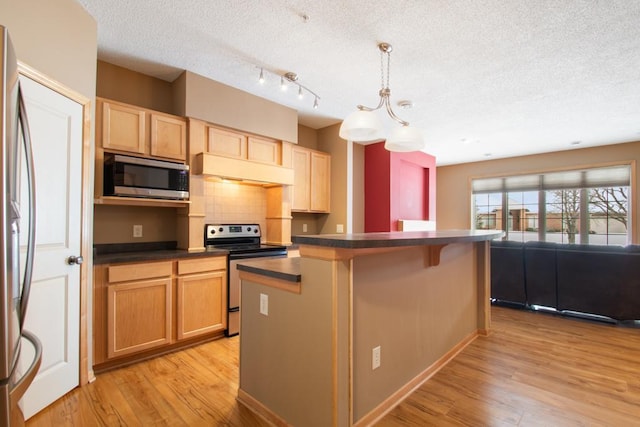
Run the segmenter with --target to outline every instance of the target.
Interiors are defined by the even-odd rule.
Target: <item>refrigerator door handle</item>
[[[34,358],[26,372],[22,376],[13,386],[9,392],[10,400],[15,402],[15,406],[25,393],[28,387],[30,386],[40,367],[42,358],[42,345],[39,339],[33,334],[27,330],[23,330],[21,335],[33,344],[35,351]]]
[[[20,86],[18,84],[18,98],[19,108],[18,115],[23,137],[29,192],[29,222],[28,239],[26,255],[25,268],[20,305],[20,330],[24,325],[31,287],[35,247],[35,230],[36,226],[35,207],[36,200],[35,189],[35,179],[34,175],[35,171],[28,120],[25,103]]]

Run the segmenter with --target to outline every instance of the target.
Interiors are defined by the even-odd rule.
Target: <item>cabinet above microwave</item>
[[[96,109],[97,122],[96,129],[96,137],[97,145],[105,150],[138,156],[170,160],[186,161],[186,121],[183,117],[174,116],[114,101],[98,98]]]

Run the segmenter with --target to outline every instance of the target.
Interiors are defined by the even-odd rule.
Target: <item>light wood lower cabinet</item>
[[[226,256],[215,256],[161,261],[107,264],[96,265],[94,269],[94,370],[102,370],[223,335],[226,328],[227,288]]]
[[[171,342],[171,277],[167,278],[147,281],[137,281],[129,283],[108,286],[108,294],[107,335],[108,339],[107,350],[109,358],[117,357],[168,344]]]
[[[226,260],[223,256],[214,261],[188,260],[178,261],[177,296],[177,340],[185,339],[217,331],[223,331],[226,327],[227,276],[226,269]],[[182,270],[191,273],[181,275]]]

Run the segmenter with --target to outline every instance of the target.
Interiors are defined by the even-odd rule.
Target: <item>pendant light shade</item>
[[[407,126],[401,126],[393,130],[385,142],[385,150],[397,152],[406,152],[419,151],[425,148],[424,138],[421,130],[415,127]]]
[[[372,141],[382,139],[384,133],[382,124],[376,113],[369,111],[359,110],[350,114],[342,123],[339,132],[339,136],[344,139],[354,141],[361,142]]]
[[[375,107],[369,107],[361,105],[357,106],[358,110],[346,117],[340,128],[339,137],[356,142],[367,142],[381,139],[385,139],[383,126],[374,112],[384,107],[390,118],[402,126],[393,130],[390,136],[386,138],[385,149],[390,151],[405,152],[418,151],[425,148],[424,140],[421,130],[414,127],[410,127],[408,122],[400,118],[393,112],[390,100],[391,91],[389,87],[390,55],[393,47],[387,43],[380,43],[378,47],[381,55],[381,88],[379,92],[379,104]],[[411,106],[411,102],[406,100],[398,104],[404,107]],[[386,57],[386,80],[385,82],[384,63]]]

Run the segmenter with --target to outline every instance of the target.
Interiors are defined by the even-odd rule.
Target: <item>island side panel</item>
[[[242,301],[240,343],[240,389],[258,402],[278,419],[289,425],[320,426],[349,426],[348,304],[349,280],[349,261],[330,261],[315,259],[301,259],[302,281],[300,295],[260,284],[255,281],[242,280]],[[269,316],[260,315],[260,293],[269,295]]]
[[[477,251],[473,243],[448,244],[442,249],[439,266],[425,267],[425,251],[415,248],[382,254],[357,257],[353,259],[353,418],[356,422],[375,409],[393,394],[419,375],[455,347],[477,333],[478,327],[478,290]],[[381,346],[381,363],[379,368],[372,370],[372,348]]]
[[[475,244],[477,252],[478,284],[478,333],[485,336],[489,335],[491,327],[491,305],[490,301],[491,295],[491,261],[490,256],[491,252],[490,241],[484,241]]]

